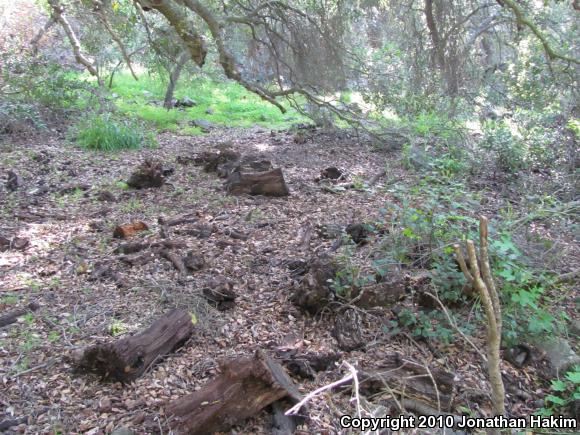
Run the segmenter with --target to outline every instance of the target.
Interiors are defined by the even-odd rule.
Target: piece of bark
[[[166,181],[165,175],[166,171],[160,161],[152,159],[146,159],[131,175],[127,182],[128,186],[138,189],[157,187],[161,187]]]
[[[334,327],[332,333],[338,343],[339,349],[346,351],[351,351],[364,348],[365,344],[362,333],[362,323],[357,310],[351,308],[337,314]]]
[[[162,240],[164,241],[151,242],[147,243],[143,242],[135,242],[125,243],[118,246],[114,251],[114,253],[119,254],[129,254],[136,253],[142,250],[149,248],[156,248],[177,249],[184,248],[187,246],[185,242],[176,240]]]
[[[281,399],[287,397],[295,401],[299,401],[301,397],[297,389],[282,367],[262,351],[258,351],[251,357],[241,357],[228,361],[221,366],[222,373],[199,390],[169,403],[165,410],[165,414],[169,417],[172,430],[177,434],[193,434],[200,435],[209,434],[220,431],[228,431],[232,426],[240,423],[246,419],[255,415],[264,408]]]
[[[216,277],[209,282],[207,286],[203,289],[203,293],[206,299],[216,307],[221,312],[234,307],[237,295],[233,289],[233,283],[229,280],[223,277]]]
[[[335,299],[335,294],[330,285],[335,278],[337,270],[336,266],[329,257],[320,257],[312,260],[307,274],[303,278],[300,283],[294,286],[293,293],[290,297],[291,302],[303,310],[311,314],[316,314]]]
[[[93,372],[101,375],[104,379],[108,379],[126,382],[137,378],[142,374],[154,363],[167,354],[181,345],[191,336],[194,326],[190,313],[182,310],[173,310],[155,321],[151,326],[144,331],[133,336],[122,338],[113,342],[97,344],[88,348],[83,352],[82,356],[76,363],[77,369],[84,372]]]
[[[5,185],[6,189],[9,191],[15,191],[19,188],[20,184],[20,179],[17,173],[11,170],[7,170],[7,179]]]
[[[204,257],[201,255],[194,254],[194,251],[189,251],[184,258],[183,262],[186,268],[192,271],[198,271],[204,268],[206,263]]]
[[[138,221],[129,224],[121,225],[117,226],[114,230],[113,235],[114,238],[120,238],[125,239],[133,236],[140,232],[148,230],[150,228],[144,222]]]
[[[289,191],[286,185],[283,175],[282,170],[279,168],[268,172],[248,173],[235,172],[230,175],[226,183],[226,189],[229,194],[236,195],[246,194],[253,195],[260,195],[278,197],[289,195]]]
[[[33,312],[39,309],[41,307],[36,303],[31,301],[26,308],[16,309],[9,311],[1,316],[0,317],[0,328],[11,324],[17,321],[18,318],[30,312]]]

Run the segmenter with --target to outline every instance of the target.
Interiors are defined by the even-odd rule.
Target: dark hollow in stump
[[[134,336],[123,338],[113,342],[98,344],[86,349],[76,365],[80,371],[93,372],[101,375],[105,379],[110,379],[125,382],[135,379],[145,372],[153,363],[185,342],[191,335],[194,327],[190,313],[182,310],[173,310],[155,321],[148,329]]]
[[[230,427],[252,416],[256,415],[259,411],[284,397],[288,397],[296,401],[301,399],[300,395],[293,383],[281,366],[262,351],[257,351],[252,357],[240,357],[225,363],[221,366],[222,374],[207,384],[200,390],[170,402],[166,408],[166,415],[170,416],[171,426],[176,434],[209,434],[219,431],[228,431]]]
[[[289,191],[286,185],[281,168],[278,168],[268,172],[249,173],[235,172],[230,175],[225,185],[228,193],[234,195],[248,194],[253,195],[260,195],[278,197],[289,195]]]

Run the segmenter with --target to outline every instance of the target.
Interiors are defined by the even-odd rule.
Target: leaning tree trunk
[[[173,106],[173,97],[175,88],[180,76],[183,69],[190,57],[188,52],[183,52],[180,56],[173,70],[171,71],[169,79],[169,83],[165,94],[163,106],[167,109],[171,109]]]

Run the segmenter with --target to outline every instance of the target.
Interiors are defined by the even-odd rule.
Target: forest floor
[[[62,139],[42,137],[2,146],[2,165],[19,173],[19,189],[1,199],[0,235],[16,236],[30,240],[26,249],[0,252],[0,313],[35,301],[41,308],[0,331],[0,421],[16,423],[7,432],[22,433],[73,433],[104,434],[125,426],[136,433],[168,432],[167,418],[163,413],[164,404],[199,389],[219,374],[219,360],[263,349],[275,357],[290,351],[336,355],[336,362],[309,379],[293,377],[302,394],[342,378],[348,371],[340,362],[347,361],[364,370],[375,368],[389,355],[396,353],[432,369],[451,371],[456,385],[455,412],[463,407],[476,415],[491,415],[486,369],[478,354],[458,338],[450,343],[420,344],[407,333],[391,334],[387,326],[394,316],[390,308],[375,309],[363,315],[365,350],[341,351],[332,335],[333,317],[328,311],[314,316],[303,313],[288,300],[296,280],[287,266],[294,260],[309,260],[314,252],[328,251],[335,239],[322,237],[317,228],[323,224],[344,225],[379,219],[379,210],[395,200],[388,189],[389,183],[414,183],[395,155],[384,154],[350,136],[309,131],[307,140],[296,143],[292,133],[255,129],[225,129],[194,138],[165,133],[159,136],[159,148],[102,155],[63,144]],[[71,355],[92,344],[139,331],[176,306],[195,313],[197,323],[193,335],[186,344],[128,384],[101,381],[97,376],[72,372]],[[113,251],[122,241],[112,237],[115,226],[143,220],[150,228],[135,239],[159,241],[158,218],[179,216],[193,213],[199,223],[213,225],[214,232],[204,240],[191,235],[174,235],[188,245],[181,252],[193,251],[205,258],[206,266],[183,279],[168,260],[159,257],[141,266],[124,264]],[[222,180],[198,166],[178,164],[176,156],[191,156],[225,142],[243,155],[258,154],[282,169],[291,194],[287,197],[227,196]],[[523,370],[503,362],[510,416],[526,416],[541,407],[547,377],[545,360],[539,355]],[[357,411],[348,393],[325,392],[308,403],[307,418],[297,433],[339,433],[339,416]],[[145,157],[157,157],[175,171],[161,188],[132,190],[123,183]],[[373,187],[332,192],[315,181],[323,169],[332,166],[347,170],[350,179],[368,180],[388,164],[390,172]],[[201,290],[217,276],[231,279],[238,297],[233,310],[218,311],[205,302]],[[271,414],[268,409],[236,426],[233,433],[271,433]],[[127,285],[119,286],[112,280],[90,280],[94,268],[108,263]],[[368,243],[352,253],[358,259],[367,258],[376,246],[378,235],[372,235]],[[364,403],[367,410],[382,403],[393,405],[387,390]],[[471,338],[478,348],[485,349],[484,327]],[[248,236],[246,240],[231,237],[232,231]],[[489,202],[481,210],[496,213]]]

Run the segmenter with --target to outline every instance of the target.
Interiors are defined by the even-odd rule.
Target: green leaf
[[[565,391],[567,387],[565,382],[564,382],[561,380],[553,380],[551,383],[551,389],[554,391],[560,392]]]
[[[557,405],[561,405],[561,406],[566,404],[566,401],[559,397],[551,395],[547,395],[545,399],[546,402],[551,402]]]
[[[566,378],[575,384],[580,384],[580,371],[576,371],[574,372],[570,372],[566,373]]]

